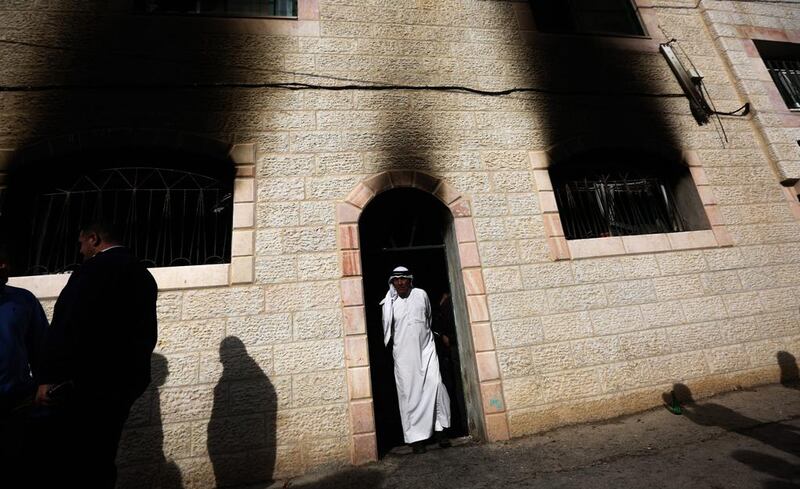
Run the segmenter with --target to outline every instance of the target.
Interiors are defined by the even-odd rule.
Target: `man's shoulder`
[[[21,301],[30,302],[34,302],[38,300],[33,293],[26,289],[9,285],[5,285],[4,293],[13,298]]]

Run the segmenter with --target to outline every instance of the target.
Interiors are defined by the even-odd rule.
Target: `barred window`
[[[756,40],[754,42],[776,86],[788,108],[794,110],[800,110],[800,44]]]
[[[233,170],[224,162],[202,161],[177,155],[141,155],[124,158],[118,166],[102,166],[73,158],[48,165],[46,173],[32,169],[12,175],[3,207],[3,216],[13,236],[12,275],[35,275],[61,273],[73,270],[80,265],[77,240],[81,226],[91,221],[100,219],[115,223],[121,232],[123,242],[149,267],[160,267],[228,263],[231,257]],[[152,161],[164,161],[164,166],[153,166]]]
[[[643,36],[644,31],[635,7],[630,0],[531,0],[531,7],[538,30],[545,32],[564,33],[600,34]]]
[[[137,0],[138,10],[148,13],[163,13],[247,17],[286,17],[293,18],[298,16],[298,0]]]
[[[670,164],[650,155],[604,151],[596,151],[583,154],[567,162],[552,166],[549,171],[566,239],[579,239],[646,234],[690,231],[710,228],[707,218],[688,169],[678,164]]]

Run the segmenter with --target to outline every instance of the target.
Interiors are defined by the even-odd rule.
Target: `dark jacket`
[[[47,335],[45,360],[41,382],[46,383],[59,383],[72,379],[77,393],[93,394],[114,392],[116,398],[126,398],[131,402],[142,393],[150,382],[150,359],[157,337],[156,301],[157,297],[157,286],[151,274],[126,247],[110,248],[88,260],[72,275],[56,302],[52,322]]]

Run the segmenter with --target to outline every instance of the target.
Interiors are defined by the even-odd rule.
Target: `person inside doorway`
[[[450,441],[443,435],[443,430],[450,427],[450,399],[441,377],[431,326],[431,305],[427,294],[424,290],[413,287],[413,276],[406,267],[398,266],[393,271],[389,279],[389,290],[381,303],[384,334],[384,343],[387,347],[391,344],[401,421],[405,442],[411,445],[414,453],[426,452],[425,441],[435,433],[441,447],[450,446]]]

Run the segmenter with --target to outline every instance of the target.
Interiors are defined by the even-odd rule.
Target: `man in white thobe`
[[[431,308],[428,296],[424,290],[413,287],[413,277],[406,267],[396,267],[389,280],[389,291],[381,303],[385,346],[393,339],[393,349],[394,369],[404,441],[412,446],[414,453],[425,453],[425,441],[435,432],[442,447],[450,446],[450,442],[443,435],[442,431],[450,426],[450,399],[441,377],[431,325]]]

